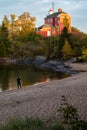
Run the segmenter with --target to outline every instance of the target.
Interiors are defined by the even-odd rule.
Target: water
[[[69,75],[62,74],[57,72],[58,73],[50,71],[45,70],[47,71],[36,69],[35,67],[31,66],[32,67],[28,66],[12,65],[0,65],[0,92],[8,90],[12,90],[17,89],[17,77],[20,76],[22,80],[22,87],[24,87],[34,84],[42,82],[45,82],[49,80],[60,79],[68,77]]]

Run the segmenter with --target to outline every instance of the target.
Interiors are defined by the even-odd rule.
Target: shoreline
[[[86,104],[87,96],[87,76],[87,72],[82,72],[71,76],[70,77],[59,80],[49,81],[48,82],[30,86],[25,88],[14,90],[3,92],[0,93],[0,106],[1,104],[0,111],[0,123],[5,123],[11,118],[17,117],[26,118],[26,117],[33,118],[37,118],[37,117],[46,122],[54,121],[56,120],[60,120],[60,116],[58,112],[57,111],[60,106],[61,96],[65,96],[68,99],[69,103],[76,107],[80,116],[81,116],[81,119],[87,120],[87,102]]]
[[[87,72],[87,63],[83,62],[84,63],[71,63],[65,62],[65,65],[67,65],[73,69],[73,70],[81,72]]]

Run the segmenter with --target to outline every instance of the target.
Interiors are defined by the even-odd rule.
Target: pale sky
[[[15,15],[19,16],[25,12],[28,12],[32,15],[30,16],[35,16],[37,20],[36,22],[36,26],[40,26],[44,24],[44,19],[46,15],[47,15],[49,10],[52,6],[52,2],[54,2],[54,9],[56,13],[58,9],[58,8],[62,8],[63,11],[71,15],[72,19],[72,23],[71,25],[78,28],[79,30],[87,33],[87,13],[86,15],[87,11],[87,0],[0,0],[0,24],[3,19],[4,15],[10,16],[10,14],[17,14]]]

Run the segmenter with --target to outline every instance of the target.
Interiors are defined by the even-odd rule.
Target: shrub
[[[80,119],[78,113],[77,114],[77,109],[73,107],[73,106],[68,103],[65,97],[66,96],[62,96],[61,102],[62,101],[60,108],[58,110],[62,115],[63,119],[63,123],[67,125],[68,129],[69,130],[87,130],[87,122],[83,120]]]
[[[53,124],[52,123],[51,130],[65,130],[64,126],[62,126],[64,125],[59,123],[59,122],[57,122]]]
[[[84,60],[87,60],[87,48],[84,47],[82,50],[82,56]]]

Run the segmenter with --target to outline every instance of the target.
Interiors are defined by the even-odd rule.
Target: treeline
[[[51,44],[48,43],[49,45],[48,44],[50,52],[48,51],[49,54],[47,55],[51,58],[57,58],[65,60],[69,59],[73,57],[77,57],[80,61],[80,59],[82,60],[86,60],[87,58],[87,34],[84,33],[79,31],[77,28],[72,27],[72,31],[73,32],[69,33],[67,28],[65,27],[64,27],[61,35],[53,37],[50,37],[51,42],[50,40],[50,42]]]
[[[23,58],[30,57],[34,57],[38,55],[42,55],[47,57],[48,59],[52,59],[56,58],[65,60],[69,59],[73,57],[78,57],[80,61],[81,60],[86,60],[87,58],[87,34],[84,33],[79,31],[77,28],[72,27],[72,31],[73,32],[69,33],[66,25],[63,30],[61,35],[46,37],[48,38],[44,38],[41,36],[36,34],[36,28],[35,26],[36,18],[32,16],[27,12],[24,13],[18,17],[14,14],[11,14],[9,19],[5,14],[2,23],[0,27],[0,57],[9,57],[16,58],[20,57]]]

